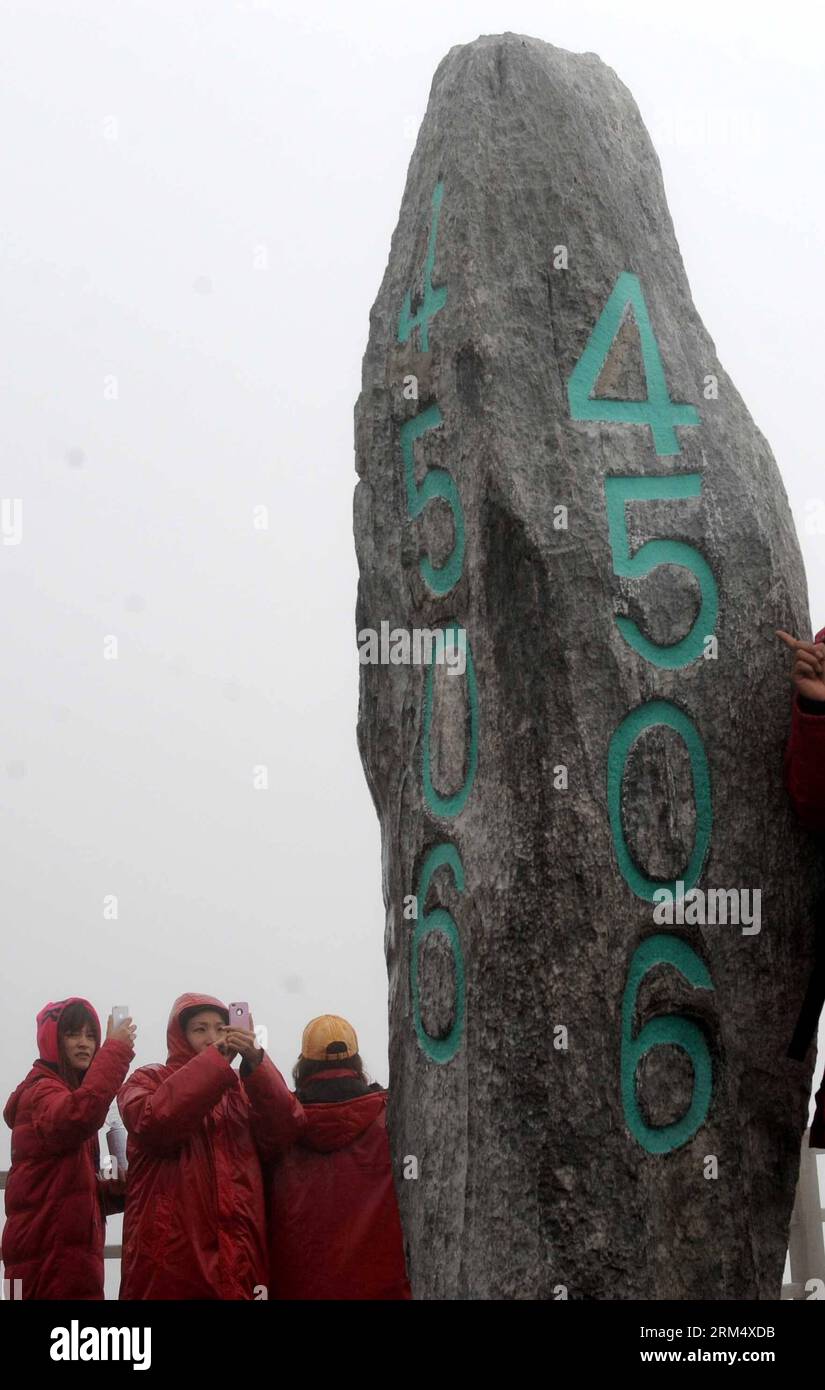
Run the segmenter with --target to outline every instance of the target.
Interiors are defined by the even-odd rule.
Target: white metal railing
[[[781,1299],[801,1301],[825,1298],[825,1211],[820,1190],[817,1155],[825,1153],[825,1149],[816,1149],[809,1147],[810,1130],[803,1137],[799,1173],[789,1235],[790,1280],[782,1286]]]

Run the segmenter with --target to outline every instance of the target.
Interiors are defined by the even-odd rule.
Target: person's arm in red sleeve
[[[218,1102],[226,1089],[233,1084],[233,1073],[230,1060],[214,1046],[209,1046],[165,1078],[152,1067],[142,1068],[131,1076],[118,1094],[118,1104],[125,1127],[130,1134],[147,1148],[166,1153],[175,1151],[196,1131],[204,1118]]]
[[[32,1121],[35,1131],[47,1152],[54,1153],[66,1152],[77,1147],[99,1131],[104,1124],[111,1103],[123,1082],[134,1054],[131,1045],[109,1037],[95,1054],[79,1087],[71,1091],[57,1079],[43,1078],[34,1090]]]
[[[825,647],[822,640],[825,635],[825,630],[818,634],[814,643],[801,642],[785,633],[779,634],[795,654],[791,677],[794,687],[790,736],[785,750],[784,761],[785,784],[795,811],[802,825],[813,831],[825,832]]]
[[[796,694],[793,701],[791,731],[785,753],[785,782],[794,809],[802,825],[812,831],[825,831],[825,703],[812,702]]]
[[[250,1104],[250,1120],[253,1136],[261,1158],[265,1161],[280,1157],[298,1140],[306,1125],[306,1114],[298,1099],[289,1089],[283,1077],[269,1057],[263,1052],[261,1061],[253,1065],[245,1058],[241,1065],[240,1076]]]

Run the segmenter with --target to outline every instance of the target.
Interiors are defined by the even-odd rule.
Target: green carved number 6
[[[411,980],[414,1023],[419,1042],[426,1055],[434,1062],[442,1064],[451,1061],[460,1046],[464,1027],[465,997],[464,961],[456,922],[446,908],[438,907],[425,914],[423,910],[431,879],[435,871],[443,865],[450,870],[458,892],[463,892],[465,883],[463,866],[456,847],[448,843],[443,843],[430,850],[422,865],[416,896],[421,914],[416,924],[412,940]],[[449,1033],[445,1037],[434,1038],[427,1033],[422,1022],[419,976],[419,953],[422,942],[430,933],[439,930],[447,939],[453,956],[455,980],[453,1023]]]
[[[669,964],[676,968],[694,988],[713,990],[713,985],[706,966],[684,940],[659,934],[645,940],[638,948],[632,960],[622,1005],[621,1065],[621,1090],[626,1119],[631,1133],[647,1152],[657,1154],[669,1152],[688,1142],[704,1122],[709,1108],[712,1090],[712,1065],[708,1046],[702,1029],[693,1020],[677,1015],[654,1017],[633,1038],[632,1029],[636,1000],[644,975],[657,964]],[[693,1088],[689,1108],[679,1120],[664,1126],[650,1126],[642,1117],[636,1094],[635,1075],[640,1060],[651,1048],[666,1044],[679,1047],[689,1056],[693,1070]]]

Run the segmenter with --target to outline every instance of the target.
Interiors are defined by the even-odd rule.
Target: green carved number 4
[[[408,341],[414,329],[419,328],[420,348],[423,353],[429,351],[429,320],[435,316],[447,301],[447,286],[433,287],[432,282],[439,214],[443,197],[444,185],[439,181],[434,188],[431,202],[432,210],[431,222],[423,273],[423,297],[417,312],[413,315],[411,310],[412,298],[411,290],[406,294],[399,317],[397,339],[402,344]]]
[[[568,397],[571,419],[650,425],[657,456],[671,456],[681,452],[674,426],[694,426],[700,423],[699,413],[693,405],[674,402],[669,398],[663,365],[638,277],[628,272],[621,272],[612,292],[568,381]],[[593,394],[612,345],[620,329],[628,303],[632,306],[639,333],[648,394],[645,401],[625,401],[597,398]]]

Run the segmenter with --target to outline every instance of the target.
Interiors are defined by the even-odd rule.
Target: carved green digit
[[[666,669],[675,669],[686,665],[703,655],[705,637],[714,634],[718,613],[718,590],[713,573],[704,557],[692,545],[670,539],[657,539],[645,542],[634,555],[630,553],[625,505],[628,501],[639,500],[698,497],[701,490],[701,474],[673,474],[664,476],[608,476],[604,481],[607,513],[614,572],[620,576],[642,577],[657,567],[666,564],[687,568],[698,581],[701,593],[700,610],[689,633],[678,642],[666,646],[654,643],[641,632],[634,621],[622,615],[616,615],[616,622],[627,643],[653,665]]]
[[[430,1059],[441,1064],[448,1062],[455,1056],[463,1036],[465,1010],[465,985],[464,964],[459,935],[454,919],[445,908],[439,907],[428,913],[423,912],[432,874],[442,865],[447,865],[452,875],[458,892],[464,891],[464,870],[458,851],[452,844],[443,843],[430,850],[422,864],[417,891],[419,915],[412,937],[411,950],[411,979],[414,1022],[419,1044]],[[446,1038],[432,1038],[424,1029],[421,1017],[418,956],[421,943],[427,935],[436,930],[443,932],[449,942],[453,955],[455,975],[455,995],[453,1024]]]
[[[692,405],[674,402],[669,398],[663,365],[640,283],[636,276],[628,272],[621,272],[606,304],[568,381],[568,398],[571,418],[579,420],[646,424],[650,426],[657,455],[664,456],[679,454],[681,448],[673,426],[694,426],[700,423],[698,411]],[[627,303],[632,305],[639,332],[648,393],[646,401],[618,401],[592,396],[614,340],[619,330]]]
[[[680,938],[657,935],[642,942],[633,956],[623,997],[620,1074],[621,1091],[626,1122],[632,1135],[650,1154],[667,1153],[687,1143],[705,1121],[712,1095],[712,1063],[705,1035],[697,1023],[680,1015],[659,1016],[648,1021],[634,1038],[632,1032],[636,1000],[644,975],[657,964],[666,963],[675,967],[694,988],[713,990],[713,984],[706,966],[688,944]],[[678,1121],[658,1127],[648,1125],[641,1114],[636,1093],[636,1072],[640,1059],[653,1047],[665,1044],[677,1046],[687,1053],[693,1068],[693,1091],[688,1109]]]
[[[642,899],[653,903],[656,890],[667,888],[676,896],[676,882],[684,882],[684,893],[695,884],[699,876],[710,840],[712,825],[712,807],[709,768],[703,744],[695,725],[685,713],[669,701],[655,700],[646,703],[631,711],[616,728],[609,744],[607,763],[607,799],[612,836],[620,871],[633,892]],[[621,793],[624,770],[631,747],[644,730],[655,725],[667,725],[681,735],[687,747],[691,764],[696,821],[694,845],[687,867],[677,880],[662,882],[647,878],[633,861],[625,839],[621,814]]]
[[[416,485],[415,474],[414,443],[426,432],[441,425],[443,417],[437,404],[433,404],[401,426],[400,439],[405,478],[408,510],[411,519],[419,516],[429,502],[438,496],[447,502],[453,514],[454,534],[453,548],[444,565],[436,569],[427,555],[419,561],[420,573],[434,594],[441,596],[449,592],[459,579],[462,570],[465,540],[464,517],[458,489],[450,473],[446,469],[436,468],[429,470],[420,486]]]
[[[445,626],[445,645],[451,636],[453,648],[464,652],[466,661],[465,674],[470,720],[470,735],[467,771],[463,785],[458,791],[447,797],[441,796],[433,786],[431,772],[430,739],[433,699],[434,664],[430,665],[426,675],[423,717],[422,751],[424,796],[427,807],[435,815],[446,818],[456,817],[463,808],[470,794],[477,769],[478,753],[478,694],[472,655],[466,631],[455,624]],[[451,681],[458,679],[457,675],[451,674],[445,678]]]
[[[447,286],[433,288],[431,279],[434,262],[439,212],[443,196],[443,183],[439,182],[435,186],[432,197],[432,216],[423,275],[424,294],[422,302],[415,315],[411,315],[411,292],[407,291],[399,317],[397,336],[399,343],[406,343],[416,326],[420,331],[420,348],[424,353],[429,350],[428,324],[430,319],[446,304]]]

